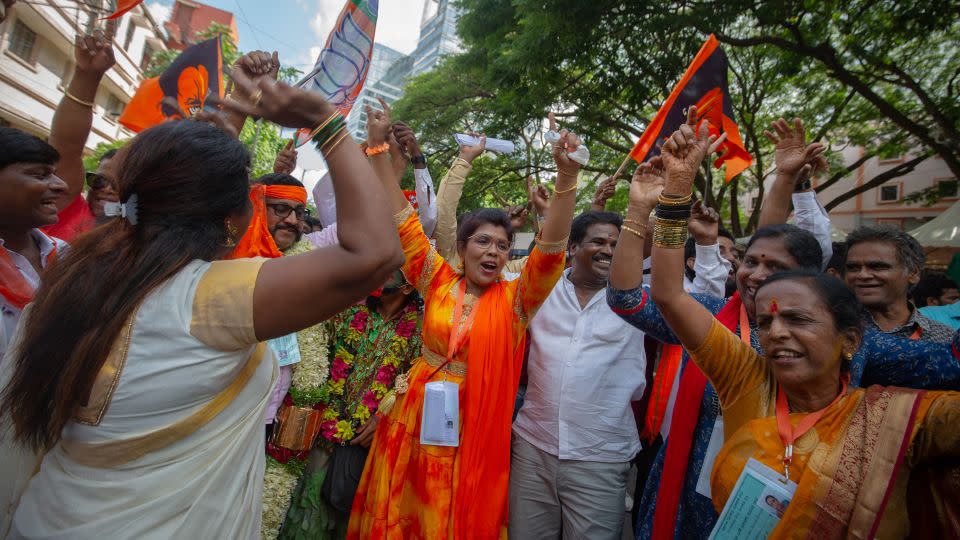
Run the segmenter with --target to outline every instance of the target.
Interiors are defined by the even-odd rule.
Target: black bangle
[[[418,154],[420,155],[413,156],[411,159],[411,163],[416,166],[417,165],[426,165],[426,159],[424,155],[422,154]]]
[[[676,206],[665,206],[659,203],[656,208],[656,216],[668,219],[688,219],[691,214],[691,204]]]
[[[797,193],[801,192],[806,191],[812,188],[812,183],[810,179],[808,179],[803,182],[795,186],[794,192]]]

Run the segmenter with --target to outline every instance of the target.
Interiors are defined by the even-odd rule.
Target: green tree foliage
[[[812,138],[826,140],[835,152],[848,145],[864,146],[864,158],[852,164],[842,164],[836,152],[831,157],[832,169],[820,179],[819,190],[843,181],[868,158],[904,155],[909,148],[922,150],[904,164],[853,187],[825,205],[829,209],[859,193],[908,172],[936,152],[958,173],[960,95],[960,59],[957,11],[943,1],[763,2],[756,0],[651,3],[601,0],[586,3],[573,0],[464,0],[459,31],[466,50],[411,82],[394,108],[396,117],[414,126],[439,175],[457,151],[451,135],[458,131],[481,131],[521,143],[516,155],[479,159],[464,194],[465,208],[496,204],[501,195],[513,203],[522,198],[525,174],[549,176],[552,159],[538,148],[542,117],[551,108],[563,123],[585,136],[592,154],[587,180],[598,174],[612,174],[642,132],[709,33],[717,34],[730,60],[730,95],[745,146],[754,158],[753,166],[726,185],[721,172],[704,167],[696,186],[700,196],[723,213],[735,235],[749,234],[756,227],[757,207],[741,208],[740,195],[758,189],[762,201],[764,180],[774,173],[772,147],[762,134],[776,117],[802,117]],[[609,205],[616,210],[626,202],[623,187]],[[591,186],[581,188],[582,200],[590,200]]]
[[[252,180],[264,174],[273,172],[273,166],[277,155],[287,141],[281,139],[278,127],[268,122],[256,122],[248,120],[240,134],[239,140],[244,143],[251,152],[251,171],[250,176]],[[258,134],[258,123],[260,127]]]
[[[112,142],[98,144],[92,153],[83,158],[83,162],[85,171],[90,172],[95,171],[99,166],[100,161],[103,155],[110,150],[118,149],[126,145],[129,141],[129,139],[119,139]]]

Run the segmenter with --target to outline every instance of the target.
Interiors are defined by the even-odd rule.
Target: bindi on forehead
[[[772,314],[776,314],[779,310],[778,302],[777,301],[774,297],[771,301],[769,309],[769,313]]]

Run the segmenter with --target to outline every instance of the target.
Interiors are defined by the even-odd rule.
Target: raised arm
[[[106,31],[96,30],[92,35],[78,36],[74,47],[75,65],[73,76],[56,110],[52,121],[49,142],[58,151],[60,158],[57,168],[57,175],[67,184],[68,189],[61,193],[57,201],[57,210],[64,210],[82,191],[85,179],[85,173],[82,160],[84,148],[92,126],[93,111],[97,90],[104,75],[115,63],[112,41],[116,25],[116,21],[108,21]]]
[[[821,143],[817,142],[806,144],[804,127],[800,118],[794,118],[793,127],[782,118],[770,124],[773,131],[764,131],[764,135],[775,144],[775,160],[777,175],[762,205],[759,226],[786,223],[790,213],[791,196],[797,189],[807,183],[813,171],[827,165],[822,155],[826,147]]]
[[[437,221],[434,236],[438,253],[447,261],[455,265],[458,258],[456,247],[457,217],[457,210],[467,176],[471,170],[473,160],[485,151],[486,136],[481,136],[479,144],[474,146],[460,146],[459,154],[441,181],[437,194]]]
[[[276,156],[273,170],[276,173],[291,175],[296,167],[298,155],[296,150],[294,147],[294,141],[292,138]]]
[[[630,182],[629,201],[624,223],[627,232],[621,234],[613,258],[609,283],[611,288],[619,290],[631,290],[638,289],[642,283],[645,252],[646,235],[653,233],[647,230],[650,216],[664,187],[665,180],[662,168],[663,164],[661,158],[656,157],[646,163],[642,163],[636,170]]]
[[[282,336],[313,325],[341,311],[383,283],[403,263],[403,255],[387,197],[362,153],[343,127],[319,144],[329,167],[338,204],[337,213],[339,245],[321,248],[299,255],[272,259],[264,263],[258,277],[254,293],[254,325],[257,338],[261,340]],[[265,78],[255,84],[238,71],[233,76],[236,84],[249,96],[256,91],[262,93],[255,105],[227,101],[223,104],[229,110],[266,119],[283,126],[297,128],[313,128],[339,112],[316,93],[305,91]]]
[[[433,235],[437,222],[437,197],[434,191],[432,178],[426,164],[426,159],[421,150],[413,130],[403,122],[396,122],[393,126],[394,137],[404,153],[409,156],[414,169],[415,189],[418,205],[418,214],[425,233],[428,237]]]
[[[233,72],[240,71],[244,76],[255,84],[261,79],[265,78],[276,81],[279,73],[280,64],[278,54],[275,50],[272,54],[263,51],[253,51],[244,55],[236,61],[232,69]],[[228,120],[235,130],[237,134],[241,133],[248,115],[240,112],[228,111]],[[235,85],[229,97],[232,101],[249,104],[251,95],[243,87]]]
[[[540,235],[540,244],[552,244],[563,241],[569,238],[574,209],[576,204],[576,192],[578,185],[578,176],[581,165],[577,162],[570,158],[569,154],[574,153],[582,143],[579,137],[574,133],[565,129],[560,132],[560,141],[553,145],[552,153],[558,171],[554,189],[554,194],[550,202],[550,210],[543,224]],[[552,111],[548,116],[550,131],[557,131],[557,124]]]
[[[594,194],[590,209],[592,211],[604,211],[608,200],[615,194],[617,179],[614,175],[599,183]]]
[[[662,158],[666,174],[665,186],[658,205],[652,259],[651,292],[663,316],[687,349],[696,349],[703,343],[714,320],[712,314],[686,292],[683,286],[683,273],[684,261],[683,248],[687,235],[691,192],[695,176],[702,162],[712,151],[717,142],[709,133],[706,120],[696,129],[696,107],[690,107],[688,123],[681,126],[663,145]]]

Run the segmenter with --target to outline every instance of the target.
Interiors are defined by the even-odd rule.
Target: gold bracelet
[[[681,227],[686,229],[688,224],[688,219],[670,219],[668,218],[656,217],[656,222],[658,225],[662,225],[670,227]]]
[[[684,225],[664,224],[658,219],[654,229],[653,241],[655,246],[659,248],[673,249],[682,248],[686,244],[687,233],[686,222]]]
[[[322,153],[326,152],[326,149],[332,148],[332,144],[338,140],[338,136],[342,136],[342,133],[346,131],[346,127],[344,125],[330,135],[318,149]]]
[[[622,229],[626,230],[632,233],[638,237],[642,239],[645,239],[645,233],[640,230],[628,226],[623,224]]]
[[[333,151],[340,142],[349,136],[349,132],[344,132],[336,141],[331,144],[327,150],[322,151],[322,155],[328,155],[333,152]]]
[[[557,191],[555,187],[554,190],[554,195],[559,195],[567,193],[575,190],[578,188],[578,184],[576,183],[571,187],[567,189]]]
[[[676,198],[666,195],[662,194],[658,198],[659,203],[664,206],[684,206],[690,203],[692,199],[692,194],[688,194],[684,197]]]
[[[568,176],[575,178],[577,178],[579,174],[579,171],[571,173],[571,172],[562,169],[558,167],[557,168],[558,173],[561,173]]]
[[[647,227],[647,223],[642,223],[636,220],[627,218],[623,220],[624,225],[625,224],[632,223],[640,227],[645,228]]]
[[[68,91],[64,89],[64,93],[66,97],[79,104],[88,107],[92,109],[95,105],[94,102],[89,102],[82,100],[77,97],[73,95]]]

